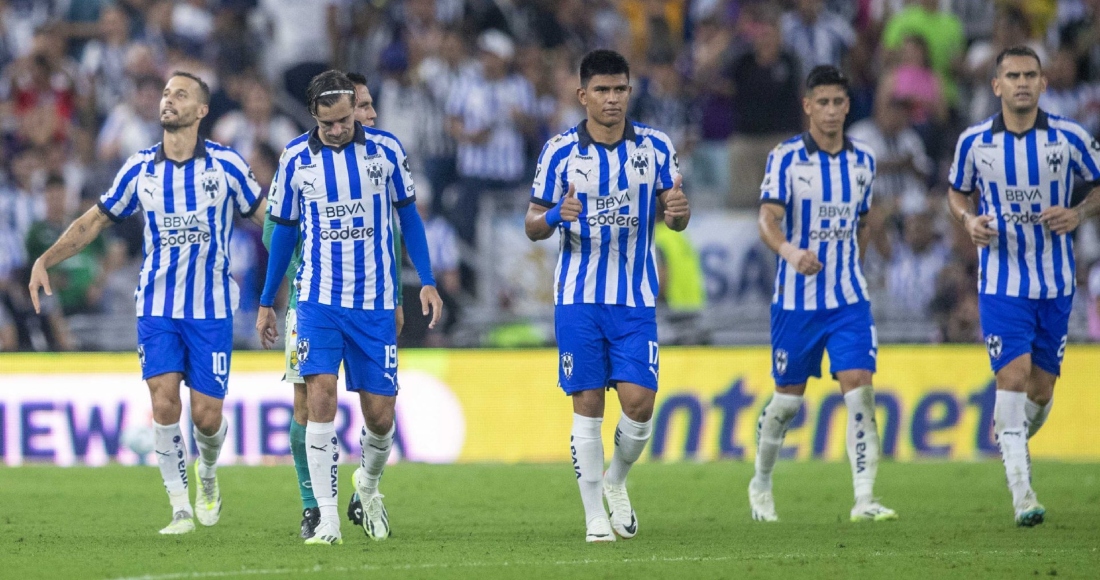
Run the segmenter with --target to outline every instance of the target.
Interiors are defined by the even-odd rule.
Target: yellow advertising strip
[[[572,402],[556,386],[558,358],[554,349],[511,351],[405,350],[400,354],[401,371],[421,371],[437,378],[457,396],[465,422],[465,437],[459,462],[525,462],[568,461]],[[898,460],[929,458],[970,459],[997,454],[991,433],[994,393],[987,355],[980,345],[958,346],[887,346],[880,349],[875,379],[878,407],[877,418],[885,454]],[[671,461],[750,460],[754,457],[756,421],[774,388],[770,373],[770,350],[765,347],[740,348],[662,348],[660,385],[654,417],[654,440],[642,460]],[[1033,458],[1100,460],[1100,425],[1093,419],[1100,406],[1100,345],[1069,345],[1056,393],[1053,413],[1042,431],[1030,443]],[[788,431],[783,458],[843,460],[846,413],[837,383],[827,379],[810,381],[805,400],[805,410]],[[140,373],[136,353],[113,354],[0,355],[0,381],[4,374],[47,374]],[[231,372],[282,372],[282,354],[277,352],[235,352]],[[608,395],[604,432],[608,455],[620,410],[613,392]]]

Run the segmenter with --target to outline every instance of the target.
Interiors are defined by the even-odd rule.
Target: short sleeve
[[[551,208],[558,204],[563,195],[566,184],[565,173],[568,164],[566,160],[573,148],[573,144],[564,144],[565,137],[559,135],[547,142],[540,155],[537,164],[531,192],[531,202],[544,207]]]
[[[298,156],[290,154],[289,150],[284,150],[278,165],[268,198],[269,214],[272,221],[286,225],[296,225],[300,217],[299,212],[299,193],[293,183],[294,170]]]
[[[677,153],[670,139],[662,135],[662,138],[657,138],[653,141],[659,155],[657,159],[658,164],[656,177],[655,190],[659,192],[670,189],[673,187],[676,176],[680,175],[679,163]]]
[[[403,147],[400,143],[395,140],[396,150],[387,146],[382,146],[388,160],[392,163],[394,168],[388,186],[388,191],[391,202],[395,208],[400,208],[415,202],[415,187],[410,168],[408,157]]]
[[[786,151],[778,146],[769,153],[765,169],[765,176],[761,184],[761,203],[774,203],[785,205],[789,204],[789,167],[795,154],[793,150]]]
[[[876,174],[876,160],[873,155],[867,154],[869,170],[869,179],[863,189],[863,196],[859,206],[858,214],[862,215],[867,213],[870,209],[873,197],[873,187]]]
[[[1070,165],[1078,176],[1090,183],[1100,181],[1100,141],[1094,138],[1082,127],[1075,123],[1071,123],[1063,131],[1070,145],[1071,159]]]
[[[951,187],[957,191],[967,194],[973,192],[976,186],[976,174],[973,153],[974,149],[973,145],[980,133],[961,137],[958,142],[955,154],[948,176]]]
[[[262,191],[250,167],[241,155],[235,151],[227,148],[224,155],[217,157],[228,176],[227,180],[233,199],[238,211],[245,217],[249,217],[256,209],[262,197]]]
[[[135,212],[139,204],[139,199],[137,195],[137,184],[139,175],[144,165],[142,156],[136,154],[128,159],[126,163],[119,171],[110,189],[101,196],[97,206],[111,219],[116,222],[123,221]]]

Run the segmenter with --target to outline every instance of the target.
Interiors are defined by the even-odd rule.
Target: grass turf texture
[[[382,482],[394,535],[386,542],[373,542],[343,518],[352,466],[342,466],[340,506],[344,546],[304,546],[298,536],[300,510],[292,467],[224,467],[218,471],[225,505],[219,525],[182,536],[159,536],[156,531],[169,522],[169,507],[156,467],[59,468],[34,466],[0,469],[0,576],[11,578],[353,578],[510,578],[770,578],[774,577],[921,578],[1095,577],[1100,561],[1100,464],[1036,463],[1033,482],[1048,511],[1046,524],[1030,530],[1014,526],[1001,463],[994,460],[977,463],[882,464],[876,492],[902,516],[898,522],[850,524],[851,497],[849,469],[845,463],[779,463],[774,478],[779,524],[752,523],[745,491],[753,470],[750,463],[638,465],[630,475],[630,493],[640,521],[639,535],[630,541],[585,545],[582,508],[570,465],[398,465],[389,467]]]

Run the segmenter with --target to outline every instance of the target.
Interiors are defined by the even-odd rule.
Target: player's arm
[[[950,214],[962,224],[976,246],[981,247],[988,246],[993,237],[997,235],[997,231],[991,227],[989,223],[994,222],[995,217],[990,215],[975,215],[971,193],[962,192],[952,187],[948,191],[948,201]]]
[[[568,190],[563,193],[565,178],[560,172],[563,165],[568,171],[568,164],[563,161],[563,155],[568,152],[555,145],[561,141],[560,136],[545,144],[539,158],[531,193],[531,201],[525,217],[525,233],[530,240],[537,241],[549,238],[563,223],[577,221],[584,206],[576,197],[576,189],[572,183],[568,183]]]
[[[549,238],[564,222],[576,222],[582,209],[582,204],[576,197],[575,186],[570,182],[569,189],[561,203],[548,208],[535,202],[530,203],[525,219],[525,232],[530,240],[537,241]]]
[[[691,212],[688,200],[682,189],[682,176],[677,174],[674,179],[672,188],[662,192],[657,196],[664,208],[664,222],[672,231],[681,231],[685,230],[690,220]]]
[[[821,271],[822,265],[815,253],[805,249],[800,249],[789,242],[781,226],[786,214],[785,206],[775,203],[766,202],[761,204],[758,219],[758,226],[761,240],[773,251],[779,255],[800,273],[804,275],[813,275]]]
[[[1090,136],[1084,128],[1074,123],[1066,131],[1066,135],[1075,137],[1070,140],[1070,152],[1076,176],[1093,186],[1083,201],[1072,208],[1053,206],[1044,209],[1040,214],[1040,222],[1057,234],[1065,234],[1073,231],[1082,223],[1092,216],[1100,212],[1100,149],[1100,142]]]
[[[397,210],[402,238],[409,256],[416,270],[421,283],[420,297],[423,316],[431,316],[428,327],[433,329],[442,317],[443,302],[438,292],[433,274],[424,224],[416,208],[415,189],[407,155],[400,143],[395,143],[396,147],[388,150],[387,155],[394,165],[394,170],[388,182],[388,191],[392,207]]]
[[[47,269],[77,254],[92,242],[113,221],[98,205],[91,208],[73,222],[60,238],[35,261],[32,268],[29,283],[29,291],[36,313],[41,313],[38,291],[43,288],[47,295],[52,295]]]
[[[264,234],[268,239],[268,247],[269,253],[264,285],[257,314],[256,328],[261,338],[261,343],[264,348],[270,348],[278,337],[273,304],[294,254],[295,249],[299,243],[298,224],[300,217],[298,210],[298,192],[293,183],[293,174],[295,166],[295,158],[289,156],[286,150],[281,157],[270,191],[270,205],[265,201],[263,208],[256,207],[252,215],[259,214],[271,222],[269,234],[266,226]]]
[[[263,227],[265,226],[265,219],[267,214],[266,209],[267,204],[266,199],[261,196],[258,201],[257,204],[248,217],[248,219],[258,226]]]

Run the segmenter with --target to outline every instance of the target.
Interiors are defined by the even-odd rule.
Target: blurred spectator
[[[888,261],[886,280],[887,295],[893,307],[916,317],[923,317],[929,314],[928,308],[934,297],[937,278],[947,262],[950,252],[948,246],[937,237],[936,230],[937,212],[926,209],[918,212],[909,213],[904,219],[901,238],[892,240],[885,248],[884,256]]]
[[[1000,111],[1000,99],[993,94],[991,82],[995,75],[995,63],[997,55],[1007,48],[1020,45],[1026,45],[1038,54],[1044,69],[1050,65],[1046,53],[1045,47],[1039,42],[1028,38],[1028,26],[1025,14],[1017,6],[1001,6],[995,15],[992,39],[975,42],[966,53],[964,73],[974,89],[968,109],[969,123],[977,123]]]
[[[233,148],[245,158],[250,158],[255,148],[261,144],[266,145],[276,151],[281,151],[287,144],[301,133],[295,123],[285,116],[275,112],[270,89],[258,78],[245,81],[242,99],[242,109],[225,114],[212,129],[213,140]]]
[[[635,82],[634,98],[629,116],[634,120],[653,127],[658,127],[669,136],[679,156],[689,160],[698,137],[693,105],[685,89],[686,83],[674,66],[672,53],[657,53],[650,55],[647,64],[647,74]]]
[[[159,121],[159,104],[164,84],[161,78],[145,76],[135,80],[135,87],[128,99],[115,107],[105,121],[96,142],[97,157],[101,161],[118,168],[133,153],[152,146],[159,141],[162,131]]]
[[[749,25],[752,36],[752,48],[732,61],[730,76],[734,93],[733,102],[737,120],[735,133],[731,139],[730,152],[732,191],[731,205],[738,208],[755,207],[760,195],[760,187],[768,154],[777,144],[801,131],[803,114],[800,101],[801,80],[798,76],[799,67],[795,56],[782,48],[778,25],[774,14],[764,12]]]
[[[1088,312],[1089,330],[1089,337],[1094,341],[1100,341],[1100,258],[1091,265],[1088,271],[1087,294],[1089,308]]]
[[[883,32],[882,41],[884,48],[891,51],[900,51],[907,38],[913,35],[923,39],[927,48],[929,65],[939,78],[947,102],[951,104],[956,102],[958,94],[958,86],[954,79],[953,72],[959,69],[962,52],[965,48],[962,24],[954,14],[940,10],[939,0],[908,0],[905,8],[889,19]]]
[[[18,138],[36,145],[46,145],[63,141],[69,136],[71,125],[78,111],[79,103],[75,72],[78,68],[64,53],[64,40],[56,32],[56,27],[43,26],[34,36],[30,53],[14,62],[6,69],[0,82],[0,100],[11,100],[13,114],[18,122]]]
[[[917,35],[904,38],[898,58],[898,65],[884,75],[884,81],[888,87],[890,98],[907,103],[910,108],[910,121],[916,125],[946,121],[948,112],[943,88],[939,79],[929,65],[927,46],[924,40]]]
[[[447,131],[446,108],[448,98],[462,76],[467,73],[472,65],[468,61],[465,42],[457,29],[450,28],[442,31],[438,51],[426,55],[416,66],[414,75],[417,83],[423,86],[427,106],[423,112],[423,122],[418,124],[419,131],[418,140],[421,144],[420,154],[426,179],[434,193],[432,197],[432,214],[443,215],[443,199],[446,187],[453,183],[457,177],[455,153],[456,149],[455,141]]]
[[[659,287],[658,304],[664,306],[681,321],[686,320],[695,320],[706,305],[706,291],[703,271],[698,253],[685,233],[671,230],[665,225],[663,212],[659,207],[654,230],[654,243],[658,272]]]
[[[2,281],[0,283],[0,352],[9,352],[17,350],[18,346],[18,331],[14,319],[3,298],[5,292]]]
[[[171,28],[174,34],[185,38],[189,41],[200,45],[206,42],[212,34],[214,26],[214,18],[208,7],[208,0],[177,0],[173,5],[171,16]]]
[[[690,56],[693,69],[690,82],[700,123],[699,130],[700,140],[690,160],[692,189],[704,195],[725,198],[730,190],[729,138],[733,131],[734,116],[731,84],[728,73],[732,36],[731,28],[716,16],[709,16],[700,20],[695,27],[693,47]]]
[[[105,118],[117,105],[123,101],[130,84],[126,74],[127,53],[129,49],[130,30],[129,19],[125,11],[114,5],[106,5],[100,12],[98,37],[87,43],[82,54],[80,69],[83,76],[88,80],[90,87],[90,94],[94,109],[99,119]]]
[[[457,168],[459,179],[460,196],[450,213],[459,237],[468,245],[475,245],[475,230],[481,196],[485,194],[503,194],[518,186],[525,170],[524,133],[533,130],[534,90],[526,79],[509,71],[516,50],[512,39],[498,30],[490,30],[479,36],[480,69],[462,78],[450,93],[446,108],[449,130],[457,143]]]
[[[826,9],[824,0],[796,0],[794,9],[785,13],[781,21],[784,43],[798,58],[801,66],[799,77],[805,77],[814,66],[826,64],[836,66],[844,71],[848,52],[856,43],[856,34],[848,21]]]
[[[1097,87],[1078,83],[1076,65],[1073,51],[1064,48],[1057,51],[1049,63],[1044,62],[1043,70],[1048,82],[1047,90],[1040,95],[1040,106],[1049,113],[1068,117],[1078,122],[1093,135],[1097,135],[1100,130],[1100,95],[1098,95]]]
[[[0,185],[0,279],[11,281],[21,278],[23,269],[28,265],[25,243],[26,237],[32,224],[42,219],[45,214],[45,205],[41,195],[43,178],[40,168],[41,151],[25,148],[14,153],[10,161],[10,178],[7,184]]]
[[[108,260],[109,237],[99,236],[81,252],[55,267],[52,272],[51,285],[65,314],[84,313],[97,310],[103,291],[103,287],[111,264],[117,264],[122,252],[122,247],[114,248],[114,259]],[[64,180],[59,175],[51,174],[46,182],[44,193],[45,216],[30,226],[25,242],[28,262],[32,262],[56,242],[75,216],[67,208]]]
[[[630,37],[629,52],[625,54],[631,62],[642,62],[650,50],[678,52],[683,38],[685,7],[685,0],[621,0],[620,9],[628,25]]]
[[[342,63],[336,57],[342,54],[338,32],[342,0],[322,0],[314,2],[305,2],[301,0],[258,0],[260,13],[266,21],[266,37],[270,41],[265,49],[266,69],[270,78],[277,79],[277,84],[305,106],[306,87],[312,78],[332,66],[340,67]]]
[[[924,203],[928,179],[931,175],[933,163],[926,153],[925,147],[920,137],[910,124],[910,106],[908,102],[891,95],[885,83],[879,93],[873,117],[853,124],[846,133],[852,138],[865,142],[876,153],[876,174],[873,183],[874,209],[887,207],[890,213],[900,206],[918,207]]]

